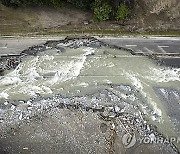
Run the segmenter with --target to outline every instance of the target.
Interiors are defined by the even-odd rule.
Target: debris
[[[19,120],[22,120],[23,116],[22,112],[19,117]]]
[[[24,147],[23,150],[28,150],[29,148],[28,147]]]

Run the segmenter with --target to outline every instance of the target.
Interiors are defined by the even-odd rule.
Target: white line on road
[[[170,46],[159,46],[157,47],[164,48],[168,48]]]
[[[158,46],[158,47],[162,53],[166,53],[166,52],[163,48],[162,46]]]
[[[140,53],[140,54],[144,53],[142,50],[138,49],[134,51],[136,52],[134,53]]]
[[[153,36],[149,37],[145,37],[141,36],[137,37],[131,36],[124,36],[118,37],[104,36],[105,37],[93,36],[99,39],[104,39],[119,40],[123,39],[130,40],[156,40],[154,41],[159,40],[164,40],[162,41],[166,40],[175,41],[180,41],[180,37],[151,37]]]
[[[175,40],[180,41],[180,37],[149,37],[149,39],[151,39],[154,40],[152,39],[157,40]]]
[[[0,49],[7,49],[6,45],[5,47],[0,47]]]
[[[127,47],[136,47],[138,45],[124,45]]]
[[[19,54],[14,53],[10,53],[8,54],[0,54],[0,57],[7,56],[15,56]]]
[[[145,47],[143,48],[150,53],[152,53],[154,52],[149,49]]]

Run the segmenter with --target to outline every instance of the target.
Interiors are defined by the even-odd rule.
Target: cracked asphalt
[[[131,50],[137,54],[153,55],[157,55],[158,58],[162,61],[169,66],[180,67],[180,38],[178,37],[151,37],[147,38],[141,37],[96,37],[100,40],[106,43],[114,45],[121,47],[127,48]],[[13,37],[1,37],[0,40],[0,56],[9,55],[14,55],[18,54],[23,50],[27,49],[29,47],[36,45],[42,44],[49,40],[60,40],[65,38],[65,36],[57,36],[37,37],[15,37],[11,36]]]
[[[173,37],[175,38],[169,37],[156,37],[142,38],[130,37],[132,38],[126,37],[114,38],[108,37],[100,38],[100,40],[104,42],[122,47],[124,47],[133,50],[136,54],[155,55],[166,64],[169,66],[180,67],[180,38],[178,37]]]
[[[179,153],[177,145],[171,143],[165,142],[142,144],[141,140],[145,135],[148,139],[155,138],[159,138],[164,141],[167,137],[159,131],[156,125],[152,124],[144,115],[144,113],[138,110],[139,106],[129,101],[132,95],[136,95],[140,98],[142,97],[138,91],[127,85],[109,84],[99,85],[103,88],[81,97],[80,96],[64,97],[57,95],[53,97],[44,98],[40,96],[26,101],[19,99],[15,101],[6,101],[0,100],[0,123],[1,127],[0,132],[0,153],[4,154],[88,154],[132,154],[147,153],[151,154],[160,153],[164,154],[175,153]],[[180,42],[180,38],[152,38],[148,39],[142,38],[97,38],[104,42],[131,50],[136,54],[141,54],[146,56],[155,54],[169,66],[179,67]],[[26,54],[36,52],[37,45],[45,44],[49,40],[63,40],[65,37],[48,37],[20,38],[0,38],[0,57],[18,55],[22,52]],[[168,115],[174,122],[179,124],[179,101],[180,95],[178,90],[169,88],[156,87],[155,90],[163,102],[165,102]],[[84,105],[83,101],[88,102],[99,102],[99,106],[94,104],[88,105]],[[114,92],[119,91],[124,97],[123,99]],[[54,46],[59,42],[52,42],[48,43]],[[105,101],[108,105],[102,105]],[[10,64],[17,66],[14,62]]]

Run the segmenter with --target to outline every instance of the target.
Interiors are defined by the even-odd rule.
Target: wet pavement
[[[104,42],[122,47],[128,48],[133,50],[134,52],[139,53],[150,53],[148,54],[157,53],[165,54],[172,53],[170,54],[175,53],[179,54],[180,52],[180,38],[178,37],[141,37],[118,37],[120,38],[114,37],[103,37],[98,39]]]
[[[30,46],[21,50],[10,56],[1,56],[0,101],[0,153],[7,153],[14,154],[19,153],[48,154],[63,153],[61,154],[78,153],[95,153],[100,154],[111,153],[109,154],[132,153],[179,153],[180,145],[179,103],[180,97],[180,70],[178,66],[172,67],[168,64],[164,64],[158,56],[150,56],[146,54],[139,54],[128,48],[108,44],[91,37],[80,37],[74,38],[68,37],[64,40],[55,40],[40,43],[40,45]]]

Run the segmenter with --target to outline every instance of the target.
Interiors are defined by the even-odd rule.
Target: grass
[[[110,36],[124,36],[122,35],[131,36],[172,36],[177,37],[175,36],[180,36],[180,30],[174,31],[176,30],[162,31],[142,32],[138,32],[134,31],[132,32],[121,29],[92,29],[88,28],[78,29],[72,29],[68,30],[68,28],[64,30],[54,28],[44,29],[35,29],[33,25],[35,24],[38,19],[36,15],[32,15],[32,12],[27,10],[18,10],[10,8],[4,7],[4,6],[0,4],[0,36],[7,36],[11,35],[16,36],[28,36],[49,35],[89,35]]]
[[[180,37],[180,30],[178,31],[172,31],[174,30],[166,31],[161,31],[143,32],[144,33],[137,32],[133,32],[122,30],[104,29],[83,29],[79,30],[79,29],[70,30],[44,29],[39,30],[31,29],[17,29],[19,28],[12,30],[14,29],[7,28],[9,29],[1,30],[1,31],[0,35],[3,36],[13,35],[14,36],[30,36],[47,35],[90,35],[107,36],[148,36],[156,36],[173,37]]]

